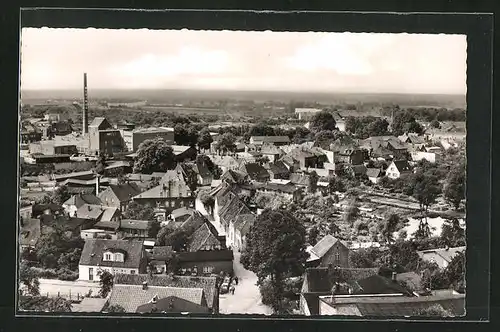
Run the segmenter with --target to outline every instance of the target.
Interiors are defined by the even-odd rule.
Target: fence
[[[78,302],[82,301],[84,297],[87,297],[94,296],[98,295],[98,291],[88,292],[72,292],[71,289],[67,291],[48,292],[44,292],[39,295],[50,297],[52,298],[59,297],[64,298],[64,299],[75,302]]]

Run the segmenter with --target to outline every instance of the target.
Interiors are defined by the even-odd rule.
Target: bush
[[[64,268],[57,271],[58,277],[59,280],[68,281],[74,281],[78,279],[79,275],[79,273],[77,272],[75,272],[65,268]]]
[[[56,279],[58,278],[58,274],[55,269],[47,269],[35,267],[32,267],[33,272],[35,273],[37,277],[47,279]]]

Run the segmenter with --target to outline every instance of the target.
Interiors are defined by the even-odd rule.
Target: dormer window
[[[104,256],[103,260],[106,261],[113,261],[113,254],[110,252],[106,252],[105,254],[104,252]]]
[[[115,258],[114,261],[119,262],[123,262],[124,260],[124,255],[121,253],[115,253],[114,258]]]

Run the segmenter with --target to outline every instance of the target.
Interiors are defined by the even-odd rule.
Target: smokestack
[[[83,134],[87,134],[88,132],[88,102],[87,83],[87,73],[84,73],[84,88],[83,113],[83,123],[82,132]]]

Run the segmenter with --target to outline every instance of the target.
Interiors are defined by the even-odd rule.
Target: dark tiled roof
[[[128,201],[133,197],[139,194],[140,190],[138,186],[134,183],[124,183],[126,184],[116,185],[109,185],[109,190],[113,191],[114,193],[117,197],[120,202],[124,202]]]
[[[412,296],[411,292],[407,289],[401,286],[398,282],[388,278],[378,275],[372,275],[372,276],[349,283],[353,286],[354,294],[403,294],[407,296]]]
[[[247,163],[243,166],[248,176],[253,180],[260,180],[265,179],[270,177],[270,175],[268,171],[261,165],[257,163]]]
[[[400,172],[409,172],[411,171],[411,167],[408,162],[409,161],[403,160],[395,160],[394,163],[397,168]]]
[[[333,268],[309,268],[306,270],[308,286],[308,292],[323,292],[330,293],[335,281],[337,274],[338,274],[340,279],[349,282],[356,281],[379,273],[379,268],[340,268],[336,270]]]
[[[207,307],[197,304],[185,299],[180,298],[176,296],[171,296],[157,300],[156,304],[150,303],[145,304],[138,307],[136,311],[138,313],[150,313],[154,312],[171,313],[207,313],[210,311]]]
[[[223,248],[221,242],[218,238],[217,234],[212,231],[206,223],[205,223],[200,227],[191,235],[190,240],[188,246],[190,252],[193,252],[201,250],[218,250]]]
[[[154,260],[164,261],[173,254],[173,250],[171,246],[154,246],[150,255],[150,259]]]
[[[68,200],[63,203],[65,205],[74,205],[78,208],[85,204],[100,205],[102,204],[101,200],[96,196],[92,194],[88,194],[82,193],[81,194],[77,194],[72,196]]]
[[[149,286],[145,289],[143,289],[142,285],[131,285],[115,284],[112,289],[109,300],[109,305],[118,305],[124,308],[127,313],[135,312],[139,306],[146,304],[152,300],[156,296],[159,298],[164,298],[172,296],[176,296],[191,302],[201,305],[206,299],[202,288],[181,288],[175,287]]]
[[[20,231],[20,239],[19,241],[21,245],[32,246],[36,245],[40,236],[41,232],[41,227],[40,223],[41,223],[39,219],[28,219],[23,221],[23,225]]]
[[[195,231],[207,222],[206,218],[197,211],[194,211],[192,215],[180,225],[180,227],[189,233],[191,233]]]
[[[227,208],[226,208],[221,212],[220,217],[224,224],[229,224],[230,221],[235,220],[235,219],[238,215],[245,214],[251,214],[251,213],[250,209],[237,197],[233,197],[235,198],[229,202]]]
[[[103,266],[129,268],[139,268],[144,251],[142,241],[126,240],[91,239],[86,239],[79,263],[81,265],[98,266],[96,265]],[[103,261],[103,254],[107,249],[112,249],[124,251],[126,253],[124,262],[115,262]]]
[[[285,165],[283,161],[275,161],[277,162],[270,163],[269,166],[270,171],[274,173],[275,174],[288,174],[289,172],[288,168]]]
[[[171,277],[167,275],[155,275],[149,276],[146,274],[137,274],[133,275],[129,274],[115,274],[114,282],[115,284],[140,285],[145,281],[152,286],[163,286],[189,288],[202,288],[206,296],[208,307],[212,309],[214,297],[216,293],[216,277],[201,277],[179,276]]]

